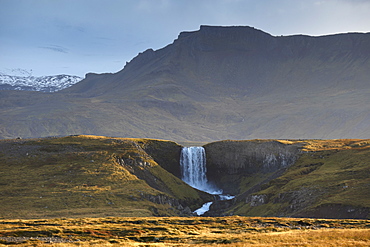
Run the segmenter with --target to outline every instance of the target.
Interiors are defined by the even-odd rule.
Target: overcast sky
[[[181,31],[194,31],[199,29],[200,25],[216,25],[229,26],[234,25],[251,26],[274,35],[284,35],[303,34],[316,36],[336,33],[357,32],[370,32],[370,0],[0,0],[0,71],[17,68],[32,70],[33,76],[67,74],[83,76],[89,72],[101,73],[106,72],[116,72],[122,69],[124,65],[139,53],[149,48],[156,50],[173,42]]]

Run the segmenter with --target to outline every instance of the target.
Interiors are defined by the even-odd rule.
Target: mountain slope
[[[78,134],[94,134],[112,136],[160,138],[181,141],[210,141],[226,139],[279,138],[368,138],[370,131],[370,72],[370,34],[353,33],[316,37],[298,35],[294,36],[274,37],[262,31],[249,27],[218,27],[202,26],[198,31],[181,33],[173,43],[157,51],[148,50],[140,54],[127,64],[124,69],[114,74],[88,74],[85,79],[71,87],[57,92],[51,95],[36,95],[2,92],[1,123],[0,136],[4,138]],[[28,98],[35,97],[35,102],[18,108],[19,101],[11,105],[11,97]]]

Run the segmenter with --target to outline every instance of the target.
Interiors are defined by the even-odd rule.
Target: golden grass
[[[306,140],[301,142],[305,145],[304,146],[303,150],[306,151],[314,151],[333,150],[340,150],[356,148],[369,148],[370,144],[370,140],[368,139],[334,139],[332,140]]]
[[[278,142],[289,145],[298,145],[302,146],[302,150],[305,151],[314,151],[335,150],[340,150],[356,148],[369,148],[370,146],[370,140],[368,139],[332,139],[328,140],[312,139],[308,139],[306,140],[277,140]]]
[[[235,217],[160,217],[156,218],[150,217],[117,218],[113,217],[105,218],[54,219],[42,220],[0,220],[0,244],[17,244],[17,246],[213,246],[217,245],[226,246],[366,246],[370,245],[370,220],[338,220],[285,218]]]
[[[302,231],[304,230],[272,233],[268,233],[256,234],[248,237],[249,239],[244,243],[237,243],[233,246],[244,246],[248,245],[259,246],[305,246],[316,247],[339,246],[368,246],[370,243],[369,241],[370,237],[370,229],[321,229],[319,230],[312,230]]]

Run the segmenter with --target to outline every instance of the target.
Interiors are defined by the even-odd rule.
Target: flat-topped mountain
[[[5,138],[76,134],[92,134],[112,136],[160,138],[181,141],[209,141],[226,139],[277,138],[370,138],[370,120],[370,33],[353,33],[314,37],[301,35],[287,36],[274,36],[251,27],[223,27],[201,26],[200,30],[192,32],[182,32],[172,44],[156,51],[149,49],[133,59],[119,72],[112,74],[87,74],[85,79],[69,88],[52,94],[6,91],[0,91],[1,120],[0,137]]]

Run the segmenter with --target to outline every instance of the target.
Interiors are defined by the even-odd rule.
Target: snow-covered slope
[[[21,90],[32,91],[53,92],[58,91],[71,86],[76,83],[84,79],[78,76],[66,75],[40,76],[41,77],[32,76],[30,72],[18,70],[22,73],[6,73],[0,72],[0,90]]]

